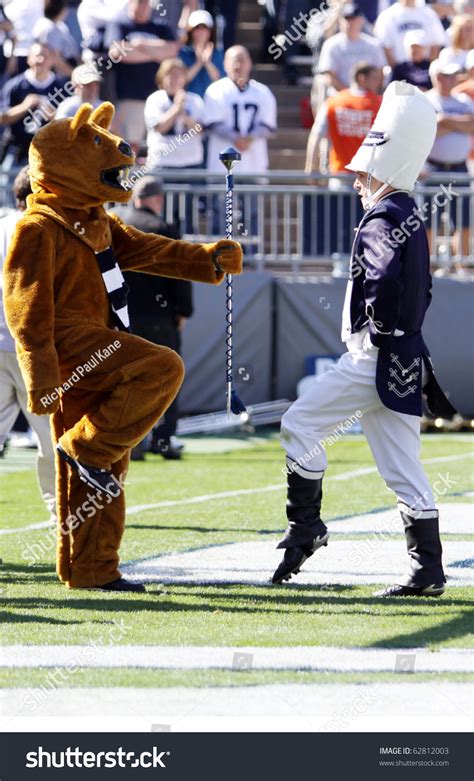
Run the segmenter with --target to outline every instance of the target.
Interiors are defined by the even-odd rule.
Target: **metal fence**
[[[363,213],[359,197],[352,187],[353,179],[347,176],[331,177],[319,176],[317,184],[300,172],[273,171],[263,176],[235,175],[234,237],[244,245],[247,265],[258,270],[331,270],[335,275],[347,273],[355,229]],[[417,185],[414,195],[418,208],[418,219],[428,230],[433,268],[441,273],[455,273],[474,268],[474,177],[464,174],[446,173]],[[179,222],[183,237],[199,241],[212,241],[224,234],[225,215],[224,204],[224,168],[222,175],[210,175],[205,170],[163,170],[166,220]],[[12,206],[11,185],[14,172],[0,173],[0,207]]]

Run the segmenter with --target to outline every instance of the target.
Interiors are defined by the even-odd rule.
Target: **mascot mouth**
[[[100,176],[101,182],[116,189],[125,190],[129,190],[128,182],[129,168],[119,167],[108,169],[101,171]]]

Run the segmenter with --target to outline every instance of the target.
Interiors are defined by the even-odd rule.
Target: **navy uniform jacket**
[[[386,407],[398,412],[422,416],[422,368],[425,364],[429,378],[423,390],[426,395],[428,408],[436,416],[451,417],[455,412],[436,381],[429,352],[422,338],[421,330],[424,318],[431,301],[431,281],[427,235],[415,201],[406,192],[396,191],[383,198],[364,215],[358,228],[352,251],[349,300],[350,330],[354,334],[368,324],[371,342],[379,348],[376,375],[376,386],[380,399]]]

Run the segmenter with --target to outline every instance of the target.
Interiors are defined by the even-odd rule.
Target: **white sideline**
[[[471,672],[473,668],[473,655],[469,649],[443,649],[439,651],[431,651],[421,648],[399,648],[387,649],[310,646],[267,647],[182,646],[128,645],[97,646],[91,645],[21,645],[3,646],[0,652],[0,668],[62,667],[73,664],[81,668],[135,668],[180,670],[209,669],[307,670],[337,672],[393,672],[396,668],[398,656],[414,658],[415,672]]]
[[[42,732],[176,732],[335,732],[339,731],[360,732],[439,732],[441,723],[443,732],[471,731],[472,708],[470,687],[463,682],[412,682],[406,673],[393,682],[258,685],[254,686],[142,688],[136,687],[69,688],[37,687],[0,690],[1,731]],[[435,736],[439,746],[443,734]],[[167,742],[165,733],[160,740]]]
[[[200,503],[215,500],[235,497],[245,495],[271,492],[284,489],[284,483],[276,484],[248,489],[240,489],[211,494],[201,495],[175,500],[170,500],[154,503],[138,505],[133,505],[127,508],[127,516],[134,515],[147,510]],[[337,475],[325,477],[325,481],[344,481],[356,477],[376,473],[378,469],[374,466],[353,470]],[[444,457],[438,457],[422,460],[423,464],[441,463],[471,459],[473,455],[469,454],[456,454]],[[51,525],[49,521],[9,529],[1,529],[0,534],[10,534],[46,528]]]

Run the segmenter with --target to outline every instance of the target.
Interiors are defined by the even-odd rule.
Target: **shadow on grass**
[[[53,584],[58,583],[57,574],[56,576],[54,564],[50,563],[46,564],[36,564],[32,565],[11,563],[4,561],[0,573],[0,584],[4,587],[19,585],[32,585],[37,583],[46,584]]]
[[[233,614],[270,616],[304,614],[310,620],[317,620],[320,615],[327,617],[333,615],[335,620],[344,620],[345,616],[362,621],[392,618],[406,621],[439,616],[439,611],[456,611],[457,615],[446,615],[447,620],[443,625],[407,632],[405,623],[403,632],[379,643],[383,646],[412,646],[418,644],[435,643],[469,634],[470,612],[465,608],[473,606],[469,599],[447,598],[437,601],[422,601],[416,598],[400,600],[360,595],[358,587],[333,585],[321,588],[305,585],[282,587],[230,584],[147,584],[147,594],[134,596],[84,589],[68,590],[55,581],[59,588],[56,596],[46,594],[41,597],[13,597],[7,600],[12,609],[33,611],[44,610],[58,610],[126,613],[140,611],[163,613],[172,612],[179,614]],[[30,615],[33,623],[37,616]]]
[[[266,534],[281,534],[280,529],[254,529],[247,527],[232,528],[222,527],[216,528],[210,527],[178,525],[158,524],[160,523],[153,524],[131,523],[126,521],[126,530],[135,529],[135,530],[172,531],[187,531],[196,532],[204,534],[213,533],[237,533],[241,534],[246,533],[265,535]]]
[[[423,647],[427,645],[439,644],[465,637],[473,633],[474,619],[474,610],[464,610],[461,614],[446,621],[439,625],[404,633],[399,634],[371,644],[373,648],[384,647]]]
[[[48,616],[25,614],[10,612],[0,612],[0,624],[29,623],[39,623],[51,625],[77,625],[85,622],[78,620],[69,620],[54,618]]]

